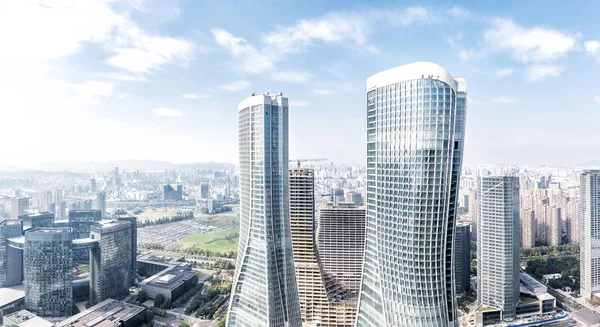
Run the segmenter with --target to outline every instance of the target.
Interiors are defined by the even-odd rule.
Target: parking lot
[[[216,227],[207,226],[199,223],[193,220],[186,220],[184,221],[174,222],[165,224],[155,225],[138,228],[138,244],[140,245],[149,243],[160,244],[167,248],[181,246],[180,238],[189,235],[206,232],[214,231]]]

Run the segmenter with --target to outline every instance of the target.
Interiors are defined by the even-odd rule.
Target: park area
[[[183,248],[194,248],[208,250],[215,252],[225,253],[237,251],[238,247],[239,228],[231,228],[229,229],[221,230],[213,232],[196,234],[183,237],[181,241],[183,244]]]

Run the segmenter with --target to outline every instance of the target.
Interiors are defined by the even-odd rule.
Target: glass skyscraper
[[[499,308],[502,312],[501,319],[506,320],[514,319],[516,315],[516,307],[519,301],[520,278],[519,273],[520,245],[520,219],[519,178],[510,176],[479,177],[478,184],[479,198],[477,252],[477,292],[479,304],[483,307]]]
[[[451,76],[444,68],[432,63],[420,62],[397,67],[377,74],[367,79],[367,212],[365,254],[357,320],[357,326],[381,327],[392,326],[419,327],[458,326],[453,277],[453,242],[456,212],[457,190],[462,159],[466,106],[466,79]]]
[[[302,325],[294,267],[290,223],[288,164],[288,99],[279,94],[270,96],[268,93],[250,96],[239,104],[238,111],[240,198],[240,233],[235,275],[228,317],[227,326],[277,327],[282,326],[298,327]]]
[[[579,225],[580,233],[579,237],[580,243],[580,293],[582,297],[589,299],[595,294],[600,292],[600,170],[584,170],[580,177],[580,218]]]

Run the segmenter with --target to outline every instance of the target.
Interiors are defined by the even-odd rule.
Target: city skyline
[[[457,7],[430,1],[419,6],[331,2],[291,11],[288,4],[242,2],[236,5],[226,2],[206,4],[156,0],[107,2],[98,0],[80,4],[39,6],[34,2],[5,2],[0,19],[8,51],[1,53],[5,96],[0,120],[13,122],[0,131],[3,140],[19,134],[19,142],[7,142],[5,150],[13,155],[4,157],[0,165],[24,167],[34,161],[107,160],[137,158],[160,160],[166,158],[176,163],[214,161],[237,162],[233,108],[238,100],[254,91],[279,90],[295,99],[290,105],[290,155],[297,158],[328,157],[338,163],[365,164],[364,152],[357,149],[365,142],[364,134],[350,132],[364,128],[364,79],[375,72],[414,61],[426,60],[439,63],[451,71],[460,71],[471,79],[470,124],[465,143],[465,163],[576,164],[600,160],[593,153],[600,148],[598,131],[591,124],[598,116],[600,95],[590,81],[599,62],[600,47],[592,13],[599,11],[600,4],[592,3],[539,12],[536,3],[521,4],[505,3],[489,6],[469,1]],[[240,17],[250,10],[269,16],[268,23],[247,26],[234,19],[222,19],[224,15]],[[576,22],[564,22],[565,14],[580,17]],[[456,28],[451,33],[440,27],[449,23]],[[60,147],[46,147],[42,143],[65,143]],[[503,133],[503,125],[511,125],[511,134]],[[80,26],[77,33],[67,33],[73,25]],[[36,23],[42,23],[47,28],[36,30]],[[45,133],[47,125],[53,126],[53,133]],[[580,115],[590,118],[584,121],[576,120]]]

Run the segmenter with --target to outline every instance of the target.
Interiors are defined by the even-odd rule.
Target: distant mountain
[[[121,170],[129,170],[127,171],[137,170],[143,171],[150,170],[189,170],[193,169],[210,170],[218,170],[235,169],[235,165],[228,163],[216,162],[194,163],[188,163],[176,164],[164,161],[142,160],[113,160],[105,162],[96,162],[92,161],[82,162],[71,161],[65,162],[49,162],[36,164],[25,168],[30,170],[51,171],[65,171],[85,173],[96,173],[112,171],[116,166]]]

